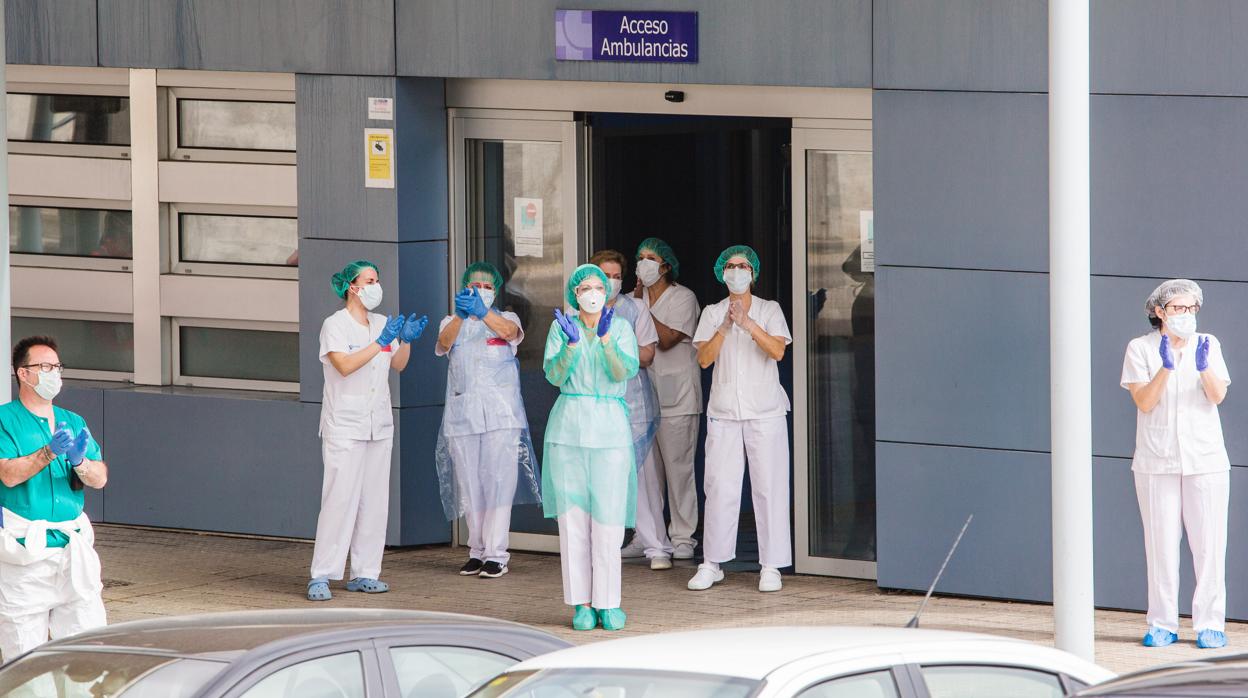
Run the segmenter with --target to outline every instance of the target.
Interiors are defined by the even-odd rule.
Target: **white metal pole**
[[[0,266],[0,347],[3,347],[3,355],[7,357],[12,346],[11,329],[11,270],[9,249],[10,239],[8,206],[9,196],[7,136],[7,66],[5,31],[5,0],[0,0],[0,134],[4,134],[4,147],[0,149],[0,199],[7,203],[0,218]],[[8,403],[11,399],[12,380],[0,381],[0,403]]]
[[[1090,260],[1089,0],[1049,0],[1049,184],[1052,507],[1053,585],[1056,647],[1091,661],[1095,655],[1091,425]]]

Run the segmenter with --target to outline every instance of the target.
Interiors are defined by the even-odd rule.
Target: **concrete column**
[[[1091,427],[1090,258],[1089,0],[1049,0],[1049,172],[1051,400],[1053,588],[1056,646],[1088,660],[1094,659],[1094,597]]]

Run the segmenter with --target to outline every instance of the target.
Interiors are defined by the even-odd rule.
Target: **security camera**
[[[664,93],[664,99],[669,102],[676,103],[680,103],[684,101],[685,97],[685,92],[678,90],[670,90]]]

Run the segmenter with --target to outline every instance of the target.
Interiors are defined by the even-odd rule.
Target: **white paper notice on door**
[[[861,271],[865,273],[875,273],[874,247],[873,210],[861,210],[860,215],[860,241],[861,251],[860,255],[861,265]]]
[[[515,256],[519,257],[528,256],[539,258],[543,256],[543,203],[541,199],[517,197],[514,200],[513,225],[513,233],[515,248]]]

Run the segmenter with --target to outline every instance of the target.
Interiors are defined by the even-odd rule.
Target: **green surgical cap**
[[[672,248],[663,240],[655,237],[651,237],[642,241],[638,247],[636,257],[639,260],[643,251],[649,251],[654,253],[670,266],[671,270],[671,278],[675,279],[679,277],[679,262]]]
[[[759,259],[756,253],[751,247],[744,245],[735,245],[726,249],[721,253],[716,262],[714,268],[714,272],[717,280],[723,283],[723,274],[725,266],[732,257],[741,257],[746,259],[751,266],[753,274],[753,281],[757,282],[759,271]]]
[[[365,268],[370,268],[379,273],[379,270],[375,264],[366,260],[357,260],[347,264],[341,272],[334,274],[331,278],[331,285],[336,295],[340,298],[345,299],[348,288]]]
[[[501,296],[503,285],[503,279],[501,274],[497,268],[488,262],[478,261],[467,266],[461,278],[461,289],[467,288],[474,275],[482,274],[487,275],[492,277],[492,281],[496,295]]]
[[[580,283],[590,276],[597,276],[603,283],[604,291],[610,288],[610,282],[607,276],[598,266],[590,264],[585,264],[576,268],[570,277],[567,284],[565,293],[568,304],[573,308],[579,310],[579,305],[576,299],[575,290]]]

